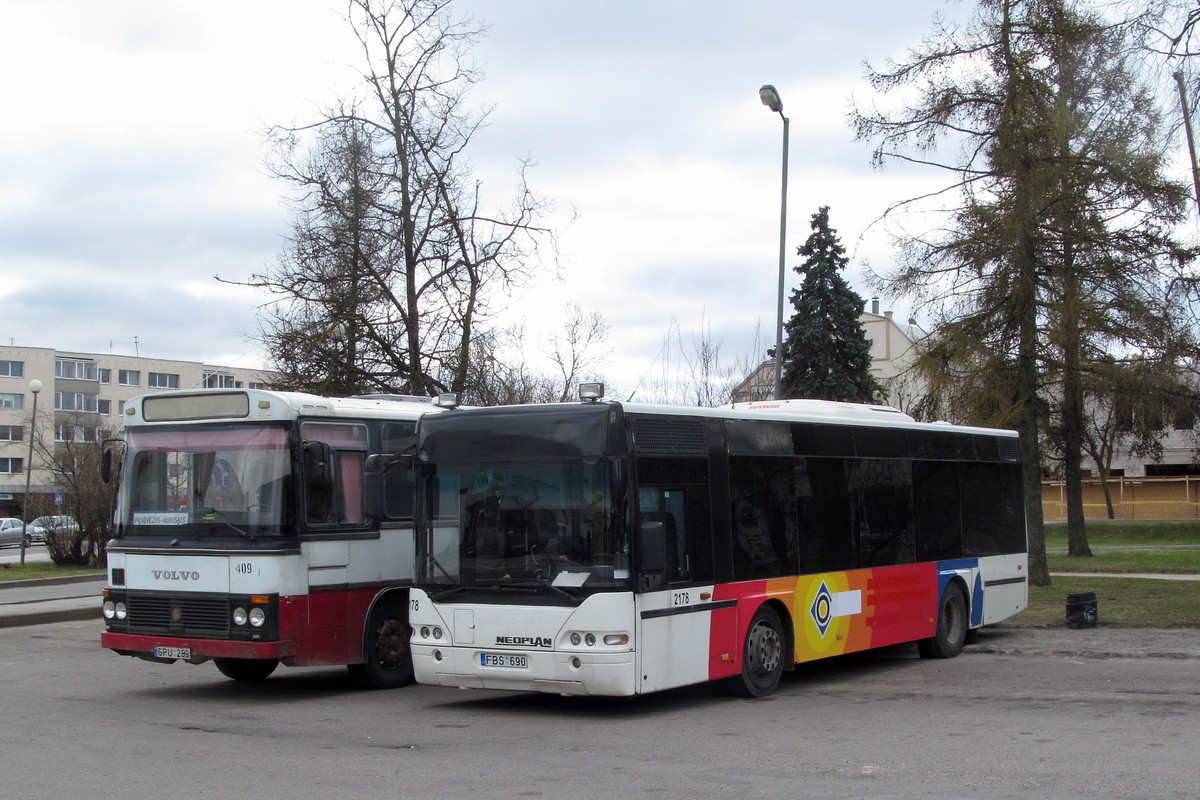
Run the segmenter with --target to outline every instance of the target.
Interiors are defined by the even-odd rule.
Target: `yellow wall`
[[[1114,477],[1107,480],[1115,519],[1171,519],[1200,517],[1200,476],[1181,476],[1177,477]],[[1064,520],[1066,516],[1065,484],[1059,480],[1043,481],[1043,509],[1046,520]],[[1088,478],[1083,480],[1083,496],[1085,519],[1108,519],[1108,511],[1099,478]]]

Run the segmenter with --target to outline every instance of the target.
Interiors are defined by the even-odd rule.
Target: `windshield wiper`
[[[578,606],[582,601],[581,597],[570,593],[561,588],[536,579],[526,578],[504,578],[502,579],[490,579],[483,582],[502,590],[507,588],[522,589],[531,589],[567,600]]]
[[[459,585],[447,588],[433,595],[431,599],[436,603],[454,595],[475,592],[482,592],[501,593],[513,590],[532,590],[558,598],[577,606],[582,602],[582,597],[570,593],[562,589],[535,579],[523,578],[500,578],[496,579],[484,579],[472,585]]]
[[[229,520],[225,511],[214,508],[202,508],[197,510],[203,522],[220,522],[251,541],[256,541],[256,535],[243,529]]]

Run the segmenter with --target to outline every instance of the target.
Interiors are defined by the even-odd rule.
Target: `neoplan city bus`
[[[418,576],[411,592],[412,653],[417,681],[438,685],[596,695],[630,695],[720,679],[741,695],[760,696],[774,691],[784,670],[813,659],[912,641],[925,657],[954,657],[979,627],[1019,613],[1027,605],[1027,545],[1016,432],[920,423],[889,407],[792,400],[707,409],[598,402],[464,410],[421,418],[415,455]]]
[[[415,423],[422,414],[441,411],[428,399],[383,395],[344,399],[254,390],[198,390],[145,395],[126,402],[124,444],[114,534],[107,547],[108,584],[104,592],[102,645],[119,653],[157,662],[214,662],[223,675],[240,680],[263,680],[279,665],[346,665],[357,682],[370,688],[387,688],[412,682],[407,610],[413,573],[412,474],[394,456],[415,443]],[[111,450],[105,456],[105,475],[112,472]]]

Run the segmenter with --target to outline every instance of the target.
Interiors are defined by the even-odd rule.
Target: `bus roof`
[[[571,408],[620,408],[625,414],[674,416],[790,422],[806,422],[827,425],[845,425],[922,430],[942,430],[960,433],[1015,438],[1019,435],[1013,430],[958,425],[947,422],[919,422],[909,415],[891,406],[839,402],[810,399],[785,399],[731,404],[715,407],[685,406],[607,401],[478,407],[453,412],[462,413],[507,416],[522,416],[556,410],[569,415]]]
[[[1018,432],[1011,430],[959,425],[946,422],[921,422],[891,406],[875,404],[863,404],[812,399],[782,399],[727,404],[713,408],[646,404],[620,404],[626,413],[647,413],[682,416],[696,416],[738,419],[876,426],[894,428],[927,429],[931,428],[951,430],[963,433],[979,433],[998,436],[1016,437]]]
[[[424,414],[443,410],[434,404],[432,399],[400,395],[366,395],[348,398],[334,398],[298,392],[286,392],[252,389],[203,389],[171,391],[141,395],[126,401],[123,414],[125,425],[162,424],[185,422],[224,422],[290,420],[302,417],[331,417],[401,419],[415,419]]]

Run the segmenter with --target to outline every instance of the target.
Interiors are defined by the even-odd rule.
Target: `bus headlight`
[[[249,622],[252,627],[261,627],[265,624],[266,618],[266,613],[262,608],[257,607],[250,609],[249,616]]]
[[[115,618],[115,603],[111,600],[105,600],[102,607],[103,614],[104,618],[110,620]]]
[[[124,601],[118,601],[115,605],[115,613],[116,619],[122,621],[128,617],[127,607]]]
[[[246,625],[248,619],[248,615],[246,609],[242,607],[236,607],[232,613],[232,619],[235,625],[240,627]]]

